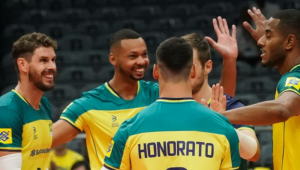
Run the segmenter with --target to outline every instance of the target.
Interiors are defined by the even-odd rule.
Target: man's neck
[[[300,51],[299,51],[292,53],[288,56],[286,58],[282,64],[280,65],[275,66],[277,67],[280,74],[282,75],[289,71],[295,66],[298,64],[300,64]]]
[[[62,149],[64,150],[55,150],[55,155],[59,157],[65,156],[67,152],[67,148]]]
[[[130,100],[134,98],[136,96],[138,87],[138,81],[132,79],[128,77],[129,78],[125,78],[116,74],[115,74],[113,78],[109,81],[109,85],[113,88],[113,90],[119,94],[120,96],[121,97],[126,100]]]
[[[26,81],[28,82],[19,81],[18,84],[15,89],[26,101],[31,106],[36,110],[39,110],[39,106],[43,93],[42,91],[38,89],[33,85],[30,82]]]
[[[205,81],[202,86],[200,90],[194,94],[193,93],[193,97],[199,104],[201,100],[201,99],[205,99],[206,101],[210,101],[209,100],[211,97],[212,90],[208,83]]]
[[[169,83],[163,82],[165,83],[160,83],[159,88],[159,97],[162,98],[183,98],[192,97],[191,86],[191,84],[186,82],[172,83],[171,82]]]

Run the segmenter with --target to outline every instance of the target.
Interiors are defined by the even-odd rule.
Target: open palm
[[[225,59],[231,58],[236,59],[238,55],[238,48],[236,38],[236,28],[234,24],[232,27],[232,35],[230,35],[226,19],[222,19],[221,17],[218,17],[218,24],[216,19],[213,19],[213,23],[214,29],[218,39],[218,41],[216,42],[211,38],[210,37],[206,37],[206,39],[221,56]]]

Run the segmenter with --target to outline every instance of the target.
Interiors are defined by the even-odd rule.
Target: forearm
[[[236,59],[234,58],[230,58],[228,59],[224,59],[223,62],[223,68],[220,81],[220,85],[223,86],[224,90],[225,93],[233,97],[234,97],[235,93],[236,83],[236,73],[237,75],[236,68]]]
[[[255,139],[245,134],[244,134],[238,130],[236,130],[237,133],[239,138],[240,144],[240,154],[241,158],[248,160],[249,159],[253,158],[253,157],[257,152],[258,145]]]
[[[237,124],[256,125],[268,125],[280,122],[284,122],[285,121],[289,118],[290,114],[289,110],[282,104],[278,102],[270,101],[265,101],[267,102],[263,102],[248,106],[235,109],[226,111],[221,113],[222,114],[229,119],[232,124]]]
[[[3,170],[21,170],[22,162],[22,157],[21,153],[12,153],[14,154],[5,155],[7,156],[0,157],[0,169]]]
[[[53,137],[52,148],[58,146],[58,145],[66,143],[70,141],[75,138],[80,131],[75,128],[68,123],[64,120],[58,120],[55,124],[54,122],[53,131]]]

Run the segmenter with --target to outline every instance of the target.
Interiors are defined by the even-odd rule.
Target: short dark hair
[[[50,37],[44,34],[40,33],[33,32],[33,33],[26,34],[22,36],[16,41],[13,43],[12,54],[13,61],[17,74],[19,74],[19,71],[17,63],[18,58],[24,58],[28,61],[31,61],[32,54],[35,50],[36,49],[40,47],[52,47],[55,49],[57,49],[57,42]]]
[[[85,161],[78,161],[76,162],[72,165],[71,170],[73,170],[81,166],[86,166],[84,167],[88,170],[90,169],[88,165]]]
[[[110,48],[111,48],[115,45],[120,43],[122,41],[120,40],[131,39],[137,39],[141,37],[142,36],[138,33],[130,29],[122,29],[118,31],[110,38]]]
[[[174,37],[172,37],[162,42],[157,49],[156,54],[156,58],[158,66],[162,69],[161,73],[162,77],[165,81],[169,81],[177,82],[183,80],[188,80],[193,62],[193,52],[191,46],[182,38]]]
[[[190,44],[192,48],[196,49],[198,53],[198,58],[203,68],[207,61],[211,60],[211,55],[209,43],[207,41],[202,35],[196,33],[192,33],[182,36],[183,40],[184,39]]]
[[[292,9],[287,9],[285,10],[281,10],[275,13],[274,13],[272,17],[280,20],[279,24],[278,25],[278,29],[282,32],[284,36],[287,36],[288,34],[292,34],[296,36],[296,37],[300,42],[300,10]]]

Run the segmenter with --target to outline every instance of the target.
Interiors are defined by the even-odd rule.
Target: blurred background
[[[295,8],[300,9],[300,0],[271,1],[261,0],[248,1],[232,0],[216,0],[212,1],[200,0],[1,0],[1,25],[2,37],[0,54],[0,90],[2,95],[14,88],[17,82],[17,76],[14,69],[11,56],[12,43],[25,33],[40,32],[47,34],[58,41],[57,60],[58,75],[55,89],[44,94],[52,102],[53,114],[53,122],[57,121],[63,109],[73,100],[79,97],[83,91],[87,91],[102,84],[112,78],[114,71],[108,60],[109,50],[109,38],[115,32],[123,28],[130,28],[140,33],[146,42],[149,51],[150,65],[155,64],[155,50],[159,43],[171,36],[181,36],[188,33],[195,32],[217,39],[212,26],[212,19],[221,16],[227,19],[229,25],[235,24],[237,28],[237,38],[239,49],[239,55],[237,65],[237,80],[236,97],[247,105],[274,98],[276,85],[280,77],[279,73],[274,69],[263,68],[260,63],[260,51],[248,32],[242,26],[243,21],[252,21],[246,10],[254,6],[261,9],[262,13],[268,18],[276,11],[282,9]],[[261,157],[258,162],[249,164],[250,169],[258,166],[272,168],[272,129],[269,125],[264,127],[256,127],[256,132],[261,145]],[[213,67],[209,77],[210,85],[219,81],[222,68],[222,57],[211,48]],[[78,152],[88,159],[85,147],[84,134],[80,134],[76,139],[69,143],[67,147]],[[152,66],[149,67],[145,76],[145,80],[154,81],[152,77]]]

